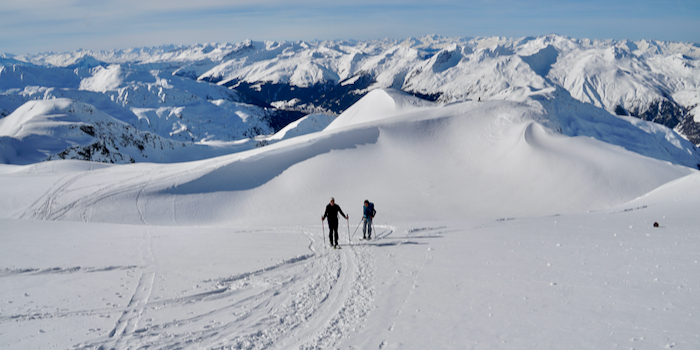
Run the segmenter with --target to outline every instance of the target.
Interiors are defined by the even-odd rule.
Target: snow
[[[329,127],[329,126],[337,117],[325,114],[317,113],[307,115],[287,125],[286,127],[269,137],[258,137],[258,139],[272,141],[292,138],[298,136],[313,133],[319,130],[323,130]]]
[[[370,92],[362,98],[361,102],[355,104],[349,108],[335,119],[325,130],[332,130],[364,123],[370,123],[377,120],[385,119],[399,113],[404,113],[422,107],[431,106],[434,104],[412,96],[400,91],[391,89],[378,89]]]
[[[284,139],[268,146],[194,162],[110,165],[76,161],[51,161],[25,165],[0,165],[0,284],[0,348],[229,349],[414,349],[437,348],[692,349],[700,347],[697,291],[700,286],[698,205],[700,200],[700,172],[684,165],[646,156],[586,134],[615,139],[612,131],[594,123],[600,116],[548,105],[549,92],[523,94],[522,101],[496,101],[414,105],[412,97],[392,90],[376,90],[334,120],[325,130]],[[341,250],[329,250],[320,216],[331,195],[351,218],[340,223]],[[361,242],[356,231],[364,198],[376,203],[374,240]],[[631,125],[627,132],[629,144],[641,143],[646,132]]]
[[[94,68],[93,76],[83,79],[80,84],[80,90],[84,90],[98,92],[105,92],[111,90],[115,90],[122,85],[125,73],[121,66],[117,65],[111,65],[110,67],[104,68],[100,66]]]

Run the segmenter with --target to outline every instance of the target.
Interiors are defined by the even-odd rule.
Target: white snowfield
[[[462,102],[445,106],[422,102],[397,91],[377,89],[335,119],[325,130],[287,139],[265,147],[200,161],[171,164],[146,163],[111,165],[74,161],[53,161],[21,166],[0,164],[0,348],[5,349],[685,349],[700,349],[700,219],[700,173],[690,163],[696,156],[682,141],[655,129],[635,126],[627,119],[616,119],[623,129],[601,128],[615,116],[572,112],[549,104],[548,91],[523,95],[521,101]],[[340,221],[340,251],[328,248],[328,227],[320,219],[331,195],[351,218]],[[359,240],[362,200],[370,199],[377,208],[372,241]],[[658,141],[650,148],[647,137]],[[673,152],[690,153],[685,159]]]

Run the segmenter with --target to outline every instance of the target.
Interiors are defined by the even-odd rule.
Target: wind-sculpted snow
[[[603,110],[571,98],[566,90],[558,88],[550,91],[525,92],[530,103],[545,110],[547,115],[542,122],[554,129],[568,136],[588,136],[604,142],[623,147],[628,150],[645,156],[678,164],[693,168],[700,168],[700,151],[695,145],[679,135],[671,129],[659,124],[641,120],[637,118],[622,116],[613,116]]]
[[[243,191],[257,188],[283,173],[289,167],[325,153],[353,148],[370,143],[375,143],[379,136],[379,131],[375,128],[368,128],[336,133],[308,140],[305,144],[272,150],[268,150],[257,155],[252,155],[222,166],[191,182],[179,184],[166,193],[182,195],[186,194],[216,192],[221,191]]]

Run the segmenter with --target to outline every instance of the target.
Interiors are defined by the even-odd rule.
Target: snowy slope
[[[37,207],[36,199],[4,209],[14,218],[162,224],[199,224],[216,222],[243,224],[257,223],[260,217],[268,217],[266,223],[309,223],[308,208],[332,195],[358,202],[370,196],[387,208],[383,215],[389,220],[432,219],[458,219],[466,213],[471,217],[548,215],[604,208],[633,199],[673,179],[692,172],[690,168],[643,156],[619,146],[644,154],[648,142],[643,131],[628,122],[624,145],[616,146],[588,136],[567,136],[558,132],[564,119],[555,119],[533,99],[531,104],[499,101],[458,103],[446,106],[412,105],[416,98],[394,91],[376,90],[364,98],[323,131],[280,141],[265,147],[208,160],[177,165],[144,165],[134,168],[108,168],[83,174],[80,181],[69,181],[84,190],[71,192],[70,186],[48,196],[64,197],[53,202],[54,208]],[[593,119],[575,125],[579,134],[600,133],[610,121]],[[109,181],[111,171],[140,173],[129,180]],[[103,191],[105,195],[96,197],[86,194]],[[144,196],[152,199],[142,203],[137,199]],[[689,155],[689,162],[697,162],[697,156]]]
[[[439,348],[508,349],[537,348],[591,349],[612,348],[698,348],[697,290],[700,286],[697,209],[700,192],[699,171],[641,155],[592,137],[565,135],[565,116],[550,115],[546,93],[515,101],[462,102],[449,105],[413,105],[414,98],[396,91],[375,90],[337,119],[336,127],[276,142],[269,146],[200,161],[171,164],[144,163],[116,165],[71,161],[53,161],[21,166],[0,164],[1,183],[0,314],[0,348],[152,349],[195,348],[271,349],[352,348],[411,349]],[[351,220],[341,220],[340,250],[328,249],[327,230],[319,220],[329,196],[334,196]],[[375,202],[378,212],[372,241],[351,240],[364,198]],[[610,132],[595,115],[567,128],[581,132]],[[10,124],[2,128],[21,133]]]

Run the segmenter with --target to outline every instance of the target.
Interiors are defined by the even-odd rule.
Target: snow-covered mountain
[[[281,111],[269,106],[263,107],[241,102],[240,96],[231,89],[172,75],[169,64],[156,67],[126,64],[108,64],[83,56],[64,67],[40,66],[5,58],[0,69],[0,85],[3,91],[0,95],[0,123],[8,124],[27,123],[23,134],[19,135],[10,130],[2,131],[4,149],[2,158],[15,164],[24,164],[56,158],[66,158],[119,163],[135,161],[171,162],[205,158],[252,148],[267,142],[267,138],[290,122],[303,117],[303,113]],[[72,114],[75,110],[67,105],[81,105],[77,110],[91,110],[79,116],[80,122],[93,127],[102,122],[105,115],[124,125],[125,130],[100,129],[97,136],[91,135],[99,144],[117,144],[127,139],[140,144],[138,153],[151,155],[147,157],[124,151],[123,147],[112,148],[110,157],[97,156],[94,152],[73,152],[74,147],[93,147],[83,139],[83,134],[67,131],[61,123],[43,124],[38,128],[32,127],[41,111],[49,112],[58,107],[65,114]],[[45,143],[31,143],[32,139],[43,138],[48,134],[58,142],[47,148]],[[27,130],[40,130],[44,131],[30,136]],[[69,148],[61,149],[59,143],[71,144]],[[160,139],[158,145],[150,141]],[[162,146],[160,143],[178,146]]]
[[[577,100],[595,105],[617,115],[629,115],[663,124],[671,128],[675,127],[695,143],[700,143],[700,135],[695,134],[692,127],[700,99],[700,47],[696,44],[689,44],[652,41],[609,41],[577,40],[554,35],[544,37],[515,39],[489,38],[463,39],[431,36],[397,41],[288,43],[247,43],[217,66],[199,75],[199,79],[218,82],[265,101],[298,100],[297,104],[322,107],[340,113],[368,90],[376,88],[395,88],[434,100],[445,102],[485,99],[518,99],[518,90],[524,88],[538,90],[547,87],[558,86],[569,92]],[[353,99],[347,94],[358,95]]]
[[[427,100],[444,104],[467,101],[503,100],[527,103],[535,94],[549,113],[566,114],[568,122],[610,114],[655,122],[672,129],[695,144],[700,144],[700,109],[700,47],[696,44],[650,41],[599,41],[550,35],[536,38],[450,38],[431,36],[402,40],[291,42],[252,42],[159,47],[95,52],[82,50],[65,53],[46,53],[18,56],[5,55],[0,58],[0,117],[28,110],[19,108],[30,101],[66,98],[83,103],[131,126],[135,130],[173,142],[198,147],[202,152],[153,156],[148,161],[167,161],[186,160],[254,148],[281,139],[272,135],[308,113],[323,113],[328,123],[370,91],[381,88],[401,90]],[[655,138],[674,138],[672,132],[631,121],[649,130],[656,130]],[[616,135],[619,119],[608,118],[611,130],[597,134]],[[580,135],[566,124],[559,131],[571,136]],[[62,154],[72,157],[70,150],[57,150],[46,159]],[[7,145],[13,143],[5,140],[5,152],[20,152]],[[319,131],[328,124],[315,124],[319,129],[307,129],[303,132]],[[70,133],[57,137],[75,143]],[[142,160],[124,153],[120,158]],[[105,134],[104,138],[115,139],[122,136]],[[6,161],[17,157],[4,155]],[[651,142],[650,148],[662,147]],[[108,161],[102,158],[87,159]]]

